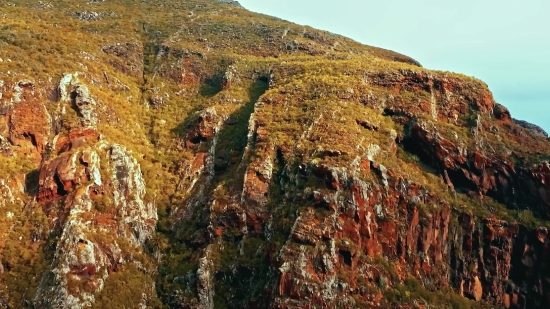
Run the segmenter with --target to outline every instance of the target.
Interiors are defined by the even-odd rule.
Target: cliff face
[[[547,308],[550,304],[550,142],[546,133],[537,126],[514,119],[503,105],[496,103],[484,82],[463,75],[424,69],[412,58],[386,50],[362,45],[343,37],[246,11],[236,1],[123,1],[39,2],[18,0],[0,5],[0,308]]]

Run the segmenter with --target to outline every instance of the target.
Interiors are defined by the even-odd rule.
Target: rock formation
[[[340,36],[247,11],[236,1],[199,0],[185,1],[146,0],[129,7],[124,1],[40,2],[14,0],[0,4],[3,31],[0,42],[0,308],[288,308],[546,308],[550,307],[550,139],[539,126],[515,119],[505,106],[495,102],[485,82],[463,75],[426,69],[412,58],[391,51],[361,44]]]

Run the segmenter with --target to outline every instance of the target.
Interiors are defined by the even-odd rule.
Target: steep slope
[[[459,74],[427,70],[409,57],[390,51],[363,45],[343,37],[244,10],[236,1],[84,0],[29,1],[17,0],[0,4],[0,308],[496,308],[547,308],[550,304],[550,142],[546,133],[536,126],[513,119],[506,107],[496,103],[484,82]]]

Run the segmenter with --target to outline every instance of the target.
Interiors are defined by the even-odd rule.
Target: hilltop
[[[550,139],[538,126],[514,119],[504,105],[496,103],[485,82],[461,74],[429,70],[410,57],[380,48],[367,46],[338,35],[248,11],[235,1],[88,0],[16,1],[0,2],[0,308],[541,308],[550,307]]]

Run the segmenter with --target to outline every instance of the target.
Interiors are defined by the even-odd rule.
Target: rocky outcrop
[[[97,103],[90,95],[87,85],[79,85],[75,86],[71,93],[71,97],[82,119],[82,126],[93,126],[97,124],[97,115],[95,111]]]
[[[228,90],[231,86],[234,83],[238,82],[239,78],[237,69],[233,66],[229,66],[225,72],[222,78],[222,81],[221,86],[222,90]]]
[[[395,72],[385,72],[364,76],[367,83],[386,88],[396,93],[414,93],[419,96],[420,104],[411,104],[406,99],[395,95],[385,99],[377,98],[368,95],[360,98],[367,104],[387,110],[386,114],[395,115],[400,113],[406,116],[415,116],[426,115],[434,119],[461,125],[465,123],[459,116],[468,115],[472,110],[484,114],[492,112],[495,105],[493,97],[486,85],[478,81],[472,81],[466,82],[456,77],[443,74],[417,70],[399,70]]]
[[[525,128],[534,135],[538,137],[547,138],[548,138],[548,133],[541,128],[541,127],[531,123],[521,120],[513,119],[513,121],[522,127]]]
[[[98,103],[92,96],[87,85],[82,81],[78,72],[69,74],[65,74],[60,80],[56,90],[57,91],[58,107],[56,113],[55,122],[58,123],[62,122],[61,119],[66,113],[66,108],[73,108],[78,114],[81,126],[85,128],[94,128],[98,123]]]
[[[494,154],[487,153],[482,149],[477,150],[468,148],[463,141],[458,140],[452,141],[443,137],[433,123],[424,121],[411,121],[409,128],[409,135],[404,139],[405,147],[425,160],[428,164],[432,165],[443,175],[448,175],[453,187],[464,192],[472,191],[493,197],[507,204],[513,203],[523,208],[532,210],[542,214],[548,214],[550,207],[547,196],[548,188],[544,163],[539,167],[529,168],[516,165],[509,160],[496,157]],[[535,192],[539,194],[531,194]]]
[[[58,136],[56,140],[55,146],[55,150],[58,154],[98,142],[100,139],[100,134],[95,128],[90,128],[77,131],[73,131],[68,134],[68,136]]]
[[[230,0],[216,0],[217,2],[227,4],[233,5],[238,7],[243,8],[238,1]]]
[[[508,123],[512,121],[512,119],[511,115],[509,111],[505,106],[498,104],[496,104],[493,109],[493,113],[495,118],[502,121],[506,123]]]
[[[37,307],[58,308],[79,308],[92,305],[95,300],[94,295],[103,289],[110,273],[132,264],[141,265],[131,257],[143,254],[142,247],[154,231],[157,219],[156,207],[152,203],[144,201],[145,185],[138,163],[127,150],[119,145],[101,142],[72,153],[64,153],[44,164],[40,170],[39,181],[38,201],[43,207],[52,227],[57,226],[62,230],[50,272],[43,277],[34,301]]]
[[[549,276],[547,261],[549,240],[547,230],[543,228],[530,230],[520,225],[503,221],[493,220],[486,220],[477,228],[472,216],[464,214],[461,218],[462,233],[453,235],[457,243],[462,242],[462,246],[458,245],[461,255],[451,256],[451,269],[453,269],[453,276],[459,285],[459,291],[465,295],[477,300],[487,299],[500,304],[508,308],[532,308],[543,307],[548,304],[548,296],[550,292],[550,287],[546,281]]]
[[[314,193],[316,205],[302,212],[296,220],[291,232],[291,239],[282,249],[279,281],[273,308],[302,308],[304,302],[326,308],[351,305],[350,298],[361,299],[375,307],[378,303],[363,291],[356,278],[376,283],[391,276],[388,270],[372,264],[373,259],[388,259],[397,273],[393,275],[406,277],[408,273],[437,286],[445,286],[450,283],[463,295],[477,301],[486,300],[503,305],[507,308],[542,308],[548,304],[549,286],[545,280],[549,276],[547,258],[550,241],[546,228],[530,229],[516,223],[487,219],[478,228],[472,215],[457,213],[417,184],[398,178],[389,177],[390,194],[385,194],[383,189],[376,185],[369,185],[356,180],[348,181],[340,177],[338,191],[332,193],[320,191]],[[317,207],[329,208],[333,214],[322,218],[316,216]],[[340,198],[348,190],[352,196],[348,198]],[[451,222],[451,216],[459,217],[457,224]],[[451,266],[441,268],[442,263]]]
[[[267,220],[268,214],[266,207],[268,202],[269,190],[269,185],[273,176],[274,152],[270,153],[266,153],[266,157],[257,157],[249,166],[244,177],[244,185],[241,197],[241,205],[245,206],[248,218],[254,222],[256,222],[256,229],[261,230],[261,222],[265,222]]]
[[[262,225],[267,222],[269,215],[267,208],[270,187],[273,177],[273,172],[276,162],[276,153],[274,147],[268,143],[266,130],[257,119],[256,113],[252,113],[248,125],[247,144],[244,150],[242,162],[249,162],[244,173],[243,187],[240,196],[240,205],[243,209],[246,219],[247,224],[252,227],[256,233],[261,233]],[[254,104],[255,110],[261,108],[263,102],[259,101]]]
[[[8,140],[7,138],[0,136],[0,154],[6,156],[11,156],[12,154],[11,145]]]
[[[284,262],[279,280],[279,295],[275,300],[273,308],[300,308],[303,300],[326,309],[341,306],[352,306],[352,296],[362,298],[368,302],[370,295],[364,293],[356,278],[360,278],[372,282],[378,282],[382,276],[379,270],[373,274],[368,261],[372,258],[387,258],[402,272],[416,273],[420,276],[435,276],[434,266],[448,258],[448,245],[449,223],[451,212],[450,207],[430,195],[419,185],[403,179],[387,178],[390,194],[385,194],[383,187],[366,183],[349,176],[342,170],[331,177],[332,181],[327,185],[331,191],[322,188],[314,193],[315,206],[301,213],[291,231],[292,242],[287,242],[282,251],[281,258]],[[315,214],[325,208],[330,210],[331,215],[319,217]],[[428,214],[424,209],[434,203],[433,210]],[[398,211],[400,204],[406,207]],[[342,273],[347,273],[347,277],[342,277]],[[444,277],[445,273],[436,275]],[[297,258],[299,262],[291,262]]]
[[[199,262],[199,267],[197,271],[197,287],[198,291],[199,305],[196,309],[214,309],[214,286],[213,277],[214,273],[213,266],[211,259],[212,252],[212,248],[208,247],[204,255]]]
[[[546,161],[532,168],[530,176],[532,177],[528,188],[532,190],[531,192],[535,193],[536,201],[541,205],[546,208],[546,213],[550,219],[550,162]],[[537,190],[538,192],[538,197],[537,194]]]
[[[196,145],[206,141],[214,136],[220,125],[218,123],[220,119],[215,109],[207,109],[199,115],[195,122],[189,126],[189,130],[186,137],[186,147],[193,147]]]
[[[109,167],[112,171],[110,175],[110,185],[112,186],[113,200],[114,205],[118,205],[116,217],[120,218],[119,229],[121,235],[135,245],[142,244],[154,233],[157,217],[157,213],[156,206],[152,203],[144,200],[146,192],[145,181],[142,177],[140,165],[130,152],[120,145],[114,144],[110,148],[106,148]]]
[[[47,141],[52,123],[51,118],[44,104],[44,98],[41,90],[35,89],[35,85],[29,81],[19,81],[13,88],[12,96],[9,105],[6,106],[8,121],[8,131],[9,141],[11,145],[18,148],[17,151],[20,155],[29,157],[35,163],[39,163]]]
[[[80,12],[75,12],[74,15],[77,19],[85,21],[98,21],[102,19],[102,17],[100,13],[92,11],[84,11]]]
[[[9,182],[3,179],[0,179],[0,198],[1,196],[0,206],[4,207],[7,203],[14,203],[15,201],[15,196],[16,196],[13,192],[12,186],[9,183]]]
[[[182,207],[178,207],[175,211],[177,220],[186,221],[193,215],[194,211],[198,205],[212,203],[205,191],[211,184],[212,179],[215,175],[215,167],[214,162],[216,155],[216,149],[218,141],[218,134],[224,120],[224,118],[219,116],[215,108],[209,108],[202,112],[198,117],[193,124],[189,126],[189,132],[185,138],[185,146],[189,148],[201,149],[201,143],[208,142],[203,144],[208,147],[206,152],[198,152],[184,177],[188,182],[187,193],[194,192],[193,196],[188,199]],[[200,180],[200,185],[196,185]]]
[[[109,55],[116,56],[108,62],[120,72],[131,76],[140,77],[143,72],[144,67],[143,60],[143,56],[144,52],[142,44],[137,42],[118,42],[113,44],[102,46],[101,51]]]

